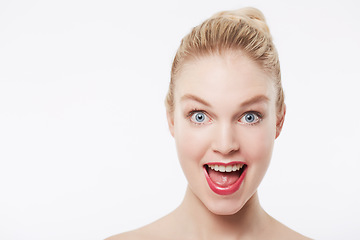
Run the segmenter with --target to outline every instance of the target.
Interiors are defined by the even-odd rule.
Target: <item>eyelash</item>
[[[248,111],[241,115],[241,116],[238,121],[240,123],[238,124],[244,125],[253,126],[259,123],[263,120],[264,116],[260,113],[255,111]],[[202,113],[207,116],[206,117],[210,119],[209,121],[211,122],[212,120],[208,115],[205,110],[194,109],[188,113],[186,117],[192,123],[196,125],[203,125],[207,123],[199,123],[195,122],[192,120],[191,119],[192,116],[197,113]],[[257,117],[257,121],[253,123],[243,123],[239,121],[247,114],[253,114]]]
[[[188,120],[192,123],[196,125],[203,125],[206,123],[198,123],[191,120],[191,118],[194,114],[199,113],[203,113],[206,117],[210,119],[209,121],[211,122],[212,120],[205,111],[197,109],[194,109],[188,113],[187,116]]]
[[[257,120],[257,121],[252,123],[248,123],[238,122],[243,125],[248,125],[253,126],[260,123],[263,119],[264,118],[262,114],[258,112],[254,111],[248,111],[241,115],[240,120],[244,117],[247,115],[245,114],[254,114],[256,116]]]

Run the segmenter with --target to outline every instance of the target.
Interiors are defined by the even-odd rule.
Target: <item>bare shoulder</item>
[[[164,239],[164,237],[160,235],[161,231],[157,231],[156,228],[156,224],[153,223],[138,229],[127,232],[121,233],[110,237],[104,240],[159,240]]]
[[[284,231],[282,235],[282,236],[284,240],[286,239],[303,240],[311,240],[311,238],[305,236],[291,229],[288,229],[288,231]]]
[[[173,216],[172,218],[170,213],[169,215],[162,218],[156,221],[138,229],[127,232],[115,235],[105,239],[106,240],[157,240],[170,239],[174,239],[174,230],[172,222],[173,222]]]
[[[135,230],[119,234],[115,235],[105,239],[106,240],[127,240],[144,239],[152,239],[147,236],[143,236],[145,235],[141,233],[140,228],[139,230]]]
[[[281,223],[274,219],[273,220],[273,224],[271,224],[272,228],[272,231],[273,235],[271,239],[278,239],[276,240],[282,239],[286,240],[290,239],[297,240],[311,240],[311,238],[309,238],[293,230]]]
[[[107,238],[104,240],[126,240],[135,239],[134,236],[130,235],[132,234],[126,233],[121,233],[123,234],[118,234]]]
[[[287,239],[302,240],[311,240],[311,238],[305,236],[291,229],[286,227],[287,229],[283,231],[282,231],[281,235],[283,240]]]

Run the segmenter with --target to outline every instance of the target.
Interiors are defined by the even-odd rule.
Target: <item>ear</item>
[[[172,136],[174,137],[174,113],[169,113],[167,110],[167,120],[169,129]]]
[[[286,105],[284,104],[282,109],[280,113],[279,113],[277,117],[276,130],[276,135],[275,140],[280,135],[283,125],[285,119],[286,111]]]

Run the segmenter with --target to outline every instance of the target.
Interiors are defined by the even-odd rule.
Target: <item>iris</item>
[[[253,123],[256,119],[256,118],[255,114],[251,113],[247,113],[245,116],[245,118],[246,122],[251,123]]]
[[[194,117],[196,122],[201,123],[205,120],[205,116],[206,117],[204,113],[200,112],[196,113],[195,112]]]

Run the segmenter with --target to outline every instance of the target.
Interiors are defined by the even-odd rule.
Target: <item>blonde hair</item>
[[[281,76],[279,58],[263,14],[258,9],[252,8],[244,8],[236,10],[219,12],[199,25],[193,28],[191,32],[183,38],[173,61],[171,72],[171,78],[168,91],[165,102],[167,111],[172,114],[174,110],[174,96],[175,80],[183,65],[187,60],[216,53],[220,54],[224,51],[230,50],[241,51],[256,63],[271,76],[274,81],[277,92],[277,103],[278,112],[282,111],[284,104],[284,95],[281,83]]]

